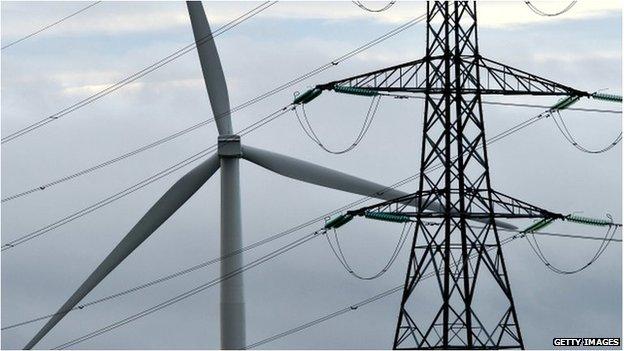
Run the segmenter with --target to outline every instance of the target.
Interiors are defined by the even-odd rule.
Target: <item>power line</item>
[[[325,64],[320,66],[281,85],[241,104],[228,111],[209,119],[203,121],[146,145],[114,158],[72,174],[29,189],[20,193],[15,194],[2,199],[2,203],[22,197],[36,192],[45,190],[51,187],[108,166],[142,152],[158,146],[206,125],[212,122],[250,106],[273,95],[339,64],[364,51],[406,30],[425,19],[424,15],[420,15],[392,30],[364,44]]]
[[[560,233],[544,232],[535,232],[532,234],[536,234],[544,236],[562,237],[567,238],[572,238],[590,240],[609,241],[618,242],[622,243],[622,239],[620,239],[610,238],[605,240],[604,238],[588,236],[579,235],[565,234]],[[515,232],[515,231],[502,228],[497,229],[500,231],[504,231]]]
[[[381,98],[381,96],[376,96],[371,99],[371,103],[366,114],[361,128],[358,134],[352,144],[341,150],[331,150],[324,145],[314,130],[307,115],[304,104],[301,105],[301,109],[305,126],[296,108],[293,109],[300,126],[307,136],[320,147],[320,148],[329,153],[338,155],[346,153],[352,150],[359,145],[369,130],[378,109]]]
[[[362,4],[361,1],[352,1],[353,4],[364,10],[369,12],[378,13],[383,12],[389,9],[394,5],[395,5],[396,1],[389,1],[384,7],[377,9],[372,9]]]
[[[604,237],[600,245],[590,260],[578,268],[574,269],[564,269],[554,266],[548,259],[541,249],[540,245],[536,237],[526,238],[529,244],[531,249],[543,264],[550,270],[558,274],[565,275],[569,275],[578,273],[588,268],[592,264],[597,261],[606,250],[608,246],[613,240],[612,240],[618,227],[614,225],[609,225]]]
[[[18,43],[35,36],[40,33],[73,17],[100,3],[102,1],[96,1],[92,3],[56,21],[33,32],[14,41],[6,45],[1,47],[0,50],[3,50]]]
[[[54,222],[6,243],[1,246],[1,251],[5,251],[23,243],[31,240],[81,217],[122,198],[182,168],[199,160],[216,149],[218,144],[213,145],[196,153],[173,165],[127,188],[61,219]],[[238,132],[242,136],[248,134],[281,116],[287,113],[292,107],[289,105],[276,111],[256,122]]]
[[[125,325],[131,322],[163,309],[169,306],[184,300],[224,281],[270,260],[299,246],[313,239],[324,232],[320,230],[304,236],[243,266],[208,282],[189,290],[149,308],[87,334],[55,347],[54,349],[65,349],[72,346]]]
[[[350,312],[357,310],[359,308],[403,290],[403,286],[402,284],[371,297],[353,304],[314,320],[303,324],[296,327],[246,346],[245,349],[252,349],[298,332]],[[424,276],[422,279],[426,279]]]
[[[558,12],[552,13],[548,13],[541,10],[534,5],[529,1],[525,1],[525,3],[529,8],[533,12],[541,16],[548,17],[553,17],[558,16],[567,12],[578,2],[576,1],[572,1],[562,10]]]
[[[537,104],[519,103],[504,102],[486,101],[482,101],[482,104],[491,105],[509,106],[516,107],[538,108],[543,109],[550,110],[553,106]],[[601,109],[591,108],[584,108],[566,107],[566,110],[583,112],[606,113],[617,114],[621,114],[622,110]],[[387,96],[392,97],[399,99],[412,99],[425,100],[426,98],[421,96],[405,95],[393,93],[379,93],[379,95]]]
[[[231,21],[209,34],[154,63],[111,85],[88,97],[77,102],[70,106],[10,134],[1,139],[0,144],[11,141],[46,125],[58,119],[94,102],[107,95],[154,71],[193,50],[198,46],[202,45],[235,27],[265,10],[277,2],[267,1]]]
[[[559,111],[557,111],[555,116],[553,114],[553,121],[560,132],[565,139],[573,146],[580,151],[585,153],[592,154],[598,154],[606,152],[610,150],[616,146],[622,139],[622,132],[620,131],[616,138],[607,145],[599,149],[589,149],[578,143],[568,128],[566,124]]]
[[[351,266],[345,256],[340,243],[336,229],[333,230],[335,244],[335,248],[329,234],[326,234],[327,241],[332,252],[342,266],[349,274],[358,279],[363,280],[373,280],[378,278],[385,274],[395,262],[408,237],[414,222],[410,222],[408,223],[404,223],[400,236],[390,257],[386,263],[378,272],[368,276],[364,276],[356,272]]]

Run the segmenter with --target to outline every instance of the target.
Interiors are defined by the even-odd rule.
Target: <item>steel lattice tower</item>
[[[466,2],[437,2],[428,4],[427,17],[426,87],[432,90],[436,87],[443,89],[439,92],[426,92],[419,190],[437,193],[443,214],[437,226],[426,226],[423,221],[418,221],[409,263],[394,342],[394,348],[523,348],[523,343],[494,217],[490,217],[485,225],[477,228],[471,220],[470,208],[477,203],[482,211],[494,214],[493,208],[480,89],[472,89],[480,81],[476,7]],[[477,283],[484,279],[493,278],[502,301],[497,308],[500,318],[495,327],[483,325],[478,310],[471,305],[473,300],[485,287]],[[433,302],[437,310],[430,321],[418,318],[417,295],[416,287],[427,270],[432,268],[438,273],[438,299]],[[428,173],[429,167],[437,162],[444,165],[439,171]],[[475,256],[476,263],[468,262],[470,256]],[[422,208],[423,202],[421,197],[417,207]]]
[[[481,95],[545,95],[567,97],[556,106],[570,105],[582,97],[599,97],[483,57],[479,54],[477,26],[477,6],[475,1],[431,2],[427,4],[426,56],[421,59],[320,85],[308,93],[311,99],[325,90],[367,96],[389,93],[425,94],[425,103],[421,155],[419,189],[416,193],[350,212],[342,217],[346,221],[357,215],[395,221],[414,220],[416,226],[393,345],[394,349],[493,349],[524,348],[523,342],[497,228],[516,229],[500,219],[541,219],[540,225],[559,219],[571,220],[570,216],[548,211],[493,190],[491,185]],[[431,286],[425,287],[422,280],[429,276],[437,277]]]

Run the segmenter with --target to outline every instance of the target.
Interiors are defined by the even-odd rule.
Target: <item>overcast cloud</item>
[[[2,51],[2,136],[60,110],[194,41],[184,2],[104,2],[34,38]],[[2,198],[111,159],[212,116],[195,51],[98,101],[2,147]],[[370,14],[346,2],[281,2],[216,39],[233,107],[329,61],[425,12],[424,2],[400,2],[383,14]],[[621,94],[621,6],[619,1],[581,1],[567,14],[554,18],[537,17],[521,2],[479,2],[480,54],[583,90]],[[2,254],[2,327],[55,311],[166,189],[186,171],[179,171],[125,198]],[[488,148],[494,189],[553,211],[603,217],[608,211],[621,223],[621,146],[599,156],[580,153],[565,141],[548,118]],[[613,243],[597,263],[577,275],[559,276],[544,268],[522,239],[503,247],[526,347],[550,349],[553,337],[621,337],[621,244]],[[340,267],[324,239],[317,239],[246,273],[247,341],[253,343],[403,283],[407,260],[407,247],[387,275],[370,282],[355,280]],[[423,104],[417,100],[383,99],[369,134],[353,152],[338,156],[326,154],[303,135],[293,114],[288,114],[243,138],[243,142],[351,173],[387,185],[418,172]],[[217,132],[212,123],[164,145],[79,178],[2,205],[2,244],[121,190],[215,143]],[[218,174],[88,296],[90,301],[219,256],[219,179]],[[360,198],[285,178],[241,161],[244,244],[250,244]],[[218,291],[216,287],[159,312],[76,346],[82,349],[150,348],[167,349],[219,348]],[[380,349],[391,348],[400,296],[395,294],[358,310],[264,346],[268,348],[348,348]],[[425,45],[424,24],[419,24],[393,38],[317,76],[233,115],[234,129],[239,130],[292,101],[292,92],[328,81],[422,57]],[[142,310],[218,276],[218,264],[149,289],[69,314],[38,346],[48,349]],[[348,147],[358,132],[369,99],[328,93],[311,103],[307,112],[328,147]],[[365,274],[383,266],[398,238],[399,226],[356,221],[340,231],[346,253]],[[81,2],[1,2],[2,45],[88,4]],[[564,112],[572,133],[590,148],[603,147],[621,131],[621,114]],[[588,260],[600,244],[594,241],[540,237],[546,254],[562,268],[575,268]],[[487,136],[492,136],[542,111],[538,109],[485,106]],[[203,2],[213,29],[259,4],[254,2]],[[44,323],[40,322],[2,332],[2,349],[21,348]],[[551,231],[599,236],[604,234],[600,228],[555,224]],[[246,262],[305,234],[306,229],[245,255]],[[524,98],[505,101],[553,104],[557,99]],[[550,12],[567,5],[566,1],[535,4]],[[603,102],[581,101],[579,107],[620,108]],[[416,181],[401,188],[409,193],[418,190]]]

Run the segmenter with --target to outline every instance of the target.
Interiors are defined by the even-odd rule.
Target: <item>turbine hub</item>
[[[241,139],[239,135],[219,135],[218,138],[218,154],[220,157],[233,158],[238,158],[242,157],[242,151],[240,139]]]

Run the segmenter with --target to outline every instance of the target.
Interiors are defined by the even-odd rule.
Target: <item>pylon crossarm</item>
[[[322,90],[332,90],[343,93],[350,93],[349,88],[359,88],[354,91],[383,92],[424,92],[426,84],[426,77],[425,70],[427,58],[420,59],[385,68],[331,82],[324,84],[317,85],[316,88]],[[441,57],[434,57],[433,59],[441,60]]]
[[[461,69],[467,72],[473,70],[477,64],[481,78],[479,84],[474,80],[463,82],[461,90],[465,93],[476,93],[498,95],[547,95],[581,97],[592,97],[591,93],[585,92],[527,72],[486,58],[467,55],[461,57]],[[337,92],[358,95],[374,95],[382,92],[423,93],[440,94],[444,93],[444,86],[434,84],[427,89],[426,68],[428,62],[434,65],[436,61],[443,62],[444,56],[437,56],[424,58],[346,78],[323,84],[317,85],[314,91],[333,90]],[[470,74],[462,74],[467,80],[475,77]]]
[[[434,195],[432,191],[420,191],[415,193],[409,194],[376,204],[360,208],[356,210],[348,211],[347,214],[354,216],[364,216],[371,213],[392,213],[401,214],[414,213],[413,209],[408,212],[407,207],[417,207],[420,205],[422,210],[428,209],[431,210],[441,210],[439,203],[433,195]]]
[[[501,63],[483,57],[479,57],[477,63],[479,65],[480,83],[481,87],[480,94],[507,95],[550,95],[561,96],[592,97],[590,93],[573,88]],[[464,65],[472,64],[475,59],[466,57],[462,59]],[[475,85],[472,90],[477,90]]]
[[[545,218],[564,219],[565,215],[558,213],[552,212],[517,199],[494,190],[491,190],[491,199],[493,207],[492,208],[495,213],[499,214],[499,217],[508,216],[505,218]],[[477,192],[482,199],[487,199],[486,194],[487,190],[481,190]]]
[[[406,216],[412,220],[419,218],[442,218],[447,216],[441,200],[445,194],[445,190],[429,190],[418,192],[383,202],[347,212],[348,216],[363,216],[370,219],[384,220],[383,216],[388,221],[394,221],[403,220]],[[517,200],[513,202],[510,197],[500,198],[498,202],[507,206],[507,209],[491,214],[485,208],[481,209],[477,204],[486,201],[485,193],[464,191],[468,198],[479,198],[479,201],[474,201],[474,210],[462,213],[454,209],[451,210],[450,216],[456,218],[462,217],[482,223],[489,223],[491,218],[502,219],[533,218],[542,218],[554,216],[562,219],[563,215],[555,214]],[[515,226],[500,220],[496,220],[497,225],[502,228],[511,229],[518,229]],[[458,196],[460,192],[456,189],[451,191],[451,195]]]

